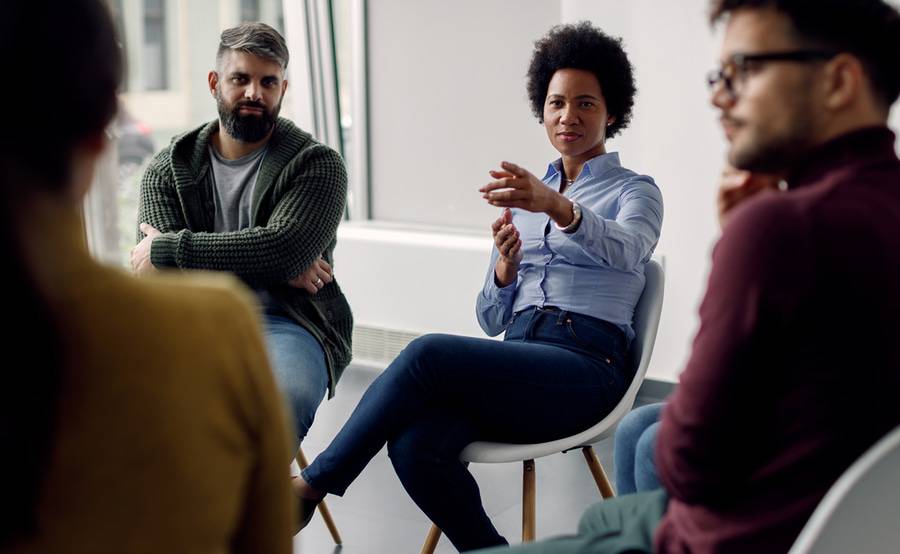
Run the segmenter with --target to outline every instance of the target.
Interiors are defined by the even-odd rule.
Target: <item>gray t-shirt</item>
[[[236,231],[249,228],[251,223],[252,200],[260,168],[267,149],[263,147],[238,159],[230,160],[223,158],[211,144],[209,150],[214,181],[213,196],[215,209],[214,222],[214,231],[218,233]],[[264,310],[268,313],[280,313],[281,309],[266,289],[258,287],[255,291]]]
[[[230,160],[223,158],[211,144],[209,148],[215,185],[213,195],[215,208],[214,231],[218,233],[241,230],[250,227],[251,217],[251,203],[259,171],[266,152],[265,146],[238,159]]]

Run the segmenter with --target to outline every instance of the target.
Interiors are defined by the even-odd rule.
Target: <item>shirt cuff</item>
[[[484,290],[484,296],[489,302],[494,304],[505,303],[514,297],[517,288],[518,278],[507,286],[503,287],[498,286],[496,282],[496,274],[492,270],[490,278]]]
[[[163,234],[152,240],[150,254],[150,259],[153,266],[157,268],[168,267],[177,267],[176,255],[178,246],[178,236],[173,234]]]

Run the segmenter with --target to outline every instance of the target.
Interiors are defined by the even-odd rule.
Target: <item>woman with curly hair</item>
[[[532,107],[561,158],[551,163],[542,181],[515,164],[504,162],[481,191],[488,203],[505,209],[492,226],[494,247],[484,286],[477,299],[477,316],[482,329],[492,337],[505,331],[505,341],[435,334],[415,339],[370,386],[357,408],[332,443],[294,483],[306,521],[325,493],[342,494],[385,443],[393,464],[409,495],[461,552],[506,543],[484,512],[476,482],[458,456],[467,443],[482,440],[512,443],[544,442],[581,432],[606,416],[622,397],[632,377],[627,361],[633,312],[644,285],[644,267],[657,243],[662,219],[662,196],[652,179],[621,167],[616,153],[606,153],[605,140],[617,134],[630,120],[635,91],[632,69],[620,42],[587,23],[554,27],[536,46],[528,73],[528,91]]]

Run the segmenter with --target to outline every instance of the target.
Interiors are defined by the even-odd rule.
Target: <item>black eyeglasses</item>
[[[718,69],[710,71],[707,75],[707,85],[713,90],[721,81],[726,92],[733,97],[737,97],[749,73],[754,66],[768,62],[790,62],[805,63],[828,60],[836,56],[839,52],[823,50],[797,50],[791,51],[752,54],[744,53],[738,53],[733,55]]]

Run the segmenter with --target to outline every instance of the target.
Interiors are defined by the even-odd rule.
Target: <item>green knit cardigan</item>
[[[213,233],[214,204],[212,172],[208,151],[209,139],[218,130],[218,121],[211,122],[177,137],[152,160],[142,179],[138,223],[149,223],[164,234],[152,241],[151,260],[154,266],[232,272],[253,288],[265,287],[289,315],[312,334],[324,348],[329,374],[329,397],[333,396],[336,384],[351,357],[352,313],[336,280],[326,285],[315,295],[286,284],[321,256],[332,265],[337,228],[344,215],[347,192],[347,177],[344,163],[338,153],[315,140],[288,120],[279,117],[260,170],[251,205],[251,227],[237,232]],[[138,241],[145,237],[138,229]]]

